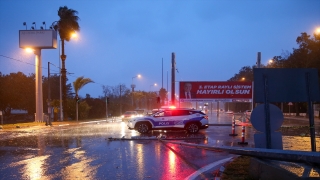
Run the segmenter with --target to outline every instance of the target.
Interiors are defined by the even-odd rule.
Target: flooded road
[[[211,126],[207,129],[193,135],[187,134],[183,131],[153,131],[146,135],[141,135],[135,131],[128,130],[126,124],[120,121],[113,122],[103,121],[91,123],[77,123],[76,125],[56,126],[51,127],[45,126],[18,129],[6,132],[0,130],[0,179],[6,180],[13,179],[186,179],[212,179],[213,175],[213,170],[219,168],[221,163],[215,164],[217,162],[223,162],[234,155],[218,151],[211,151],[172,144],[163,143],[156,138],[163,137],[167,139],[179,139],[179,141],[200,144],[205,144],[213,146],[231,146],[254,147],[253,139],[253,135],[256,131],[251,127],[247,127],[245,135],[248,145],[243,146],[238,144],[241,140],[241,135],[233,137],[229,136],[231,132],[231,126],[223,125]],[[295,144],[288,138],[284,137],[284,149],[295,149]],[[230,116],[225,116],[225,122],[230,121]],[[299,138],[294,141],[308,141],[308,139],[303,139]],[[237,127],[236,132],[241,134],[241,128]],[[133,137],[135,140],[125,140]]]
[[[164,144],[157,140],[142,140],[126,141],[122,140],[110,141],[109,137],[124,137],[141,136],[134,131],[128,130],[123,122],[117,122],[111,123],[104,122],[97,124],[84,124],[75,126],[51,127],[43,127],[31,130],[22,130],[8,133],[8,137],[0,141],[0,169],[1,179],[110,179],[184,179],[202,167],[221,159],[233,156],[226,153],[208,151],[197,149]],[[185,137],[189,136],[183,131],[179,131],[165,132],[160,131],[151,133],[146,137],[157,137],[165,135],[168,138]],[[191,137],[192,139],[185,141],[202,144],[208,141],[205,133],[200,133]]]

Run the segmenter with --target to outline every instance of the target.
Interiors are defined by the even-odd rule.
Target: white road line
[[[83,124],[92,123],[103,122],[107,120],[100,120],[98,121],[94,121],[82,122],[78,124]]]
[[[215,162],[203,167],[190,175],[184,179],[187,180],[192,180],[197,178],[200,174],[209,170],[216,166],[218,166],[228,161],[234,157],[228,157],[230,158],[226,158]]]

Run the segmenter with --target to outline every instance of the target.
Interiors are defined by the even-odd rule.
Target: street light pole
[[[134,83],[133,84],[133,79],[137,77],[139,78],[142,76],[139,74],[136,76],[132,77],[132,82],[131,86],[132,90],[132,108],[134,105],[134,88],[136,87]]]
[[[134,105],[134,98],[133,95],[134,97],[133,93],[134,95],[134,91],[135,85],[133,83],[133,79],[138,76],[134,76],[136,77],[132,77],[132,82],[131,86],[132,90],[132,108]]]
[[[59,93],[60,97],[59,100],[60,98],[59,104],[60,102],[60,121],[63,121],[63,114],[62,99],[62,83],[61,79],[62,81],[61,76],[61,65],[60,54],[60,50],[61,40],[59,40],[59,58],[58,56],[59,62],[59,71],[60,69],[59,78],[59,84],[60,82]]]
[[[61,73],[62,77],[61,76],[62,80],[62,95],[63,111],[63,117],[66,118],[67,116],[66,111],[67,113],[67,93],[66,80],[67,82],[66,77],[66,71],[65,64],[66,56],[64,52],[64,39],[61,39],[61,47],[62,53],[60,57],[61,57],[62,63]]]

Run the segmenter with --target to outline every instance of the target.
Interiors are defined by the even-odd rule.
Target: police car
[[[149,116],[137,117],[133,118],[129,120],[127,125],[130,130],[136,130],[140,133],[147,133],[151,130],[165,130],[180,129],[185,130],[190,133],[197,133],[201,129],[208,128],[208,116],[202,112],[198,110],[190,109],[174,108],[176,109],[160,109],[155,113]]]

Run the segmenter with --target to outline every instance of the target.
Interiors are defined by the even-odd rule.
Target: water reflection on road
[[[201,150],[179,147],[176,145],[165,145],[156,140],[116,141],[109,141],[108,137],[130,137],[139,135],[134,131],[130,131],[123,127],[123,123],[109,123],[64,127],[42,127],[42,129],[28,133],[24,133],[25,137],[20,135],[15,138],[0,141],[0,169],[1,179],[149,179],[180,179],[186,177],[203,166],[222,157],[220,156],[213,156],[214,152],[208,152]],[[168,137],[186,137],[185,131],[176,131],[168,132],[160,131],[148,134],[147,137],[151,137],[165,135]],[[193,140],[196,143],[204,143],[204,138]],[[200,134],[193,136],[204,137],[206,134]],[[203,162],[201,158],[207,158]],[[192,155],[199,154],[195,157]]]
[[[188,134],[183,131],[152,131],[146,135],[142,135],[134,131],[128,130],[125,123],[121,122],[100,122],[102,123],[84,124],[73,126],[58,126],[50,127],[44,126],[28,130],[28,129],[5,133],[1,131],[0,150],[0,179],[116,179],[183,179],[203,167],[209,164],[225,158],[234,156],[224,152],[210,151],[171,144],[164,144],[157,140],[119,140],[113,141],[109,140],[110,137],[117,138],[125,138],[136,137],[145,138],[166,137],[167,139],[176,138],[180,141],[198,144],[205,144],[213,146],[231,146],[254,147],[253,140],[253,135],[256,131],[251,127],[247,127],[245,137],[249,144],[245,146],[237,145],[241,140],[241,129],[237,127],[236,131],[239,135],[235,137],[228,136],[231,131],[231,126],[210,126],[208,129],[201,131],[197,134]],[[293,149],[297,147],[296,142],[302,143],[299,148],[306,147],[306,142],[309,139],[302,139],[298,137],[292,138],[288,138],[284,137],[284,149]],[[208,179],[212,178],[212,174],[201,174],[199,179]],[[223,118],[218,121],[223,123]]]

